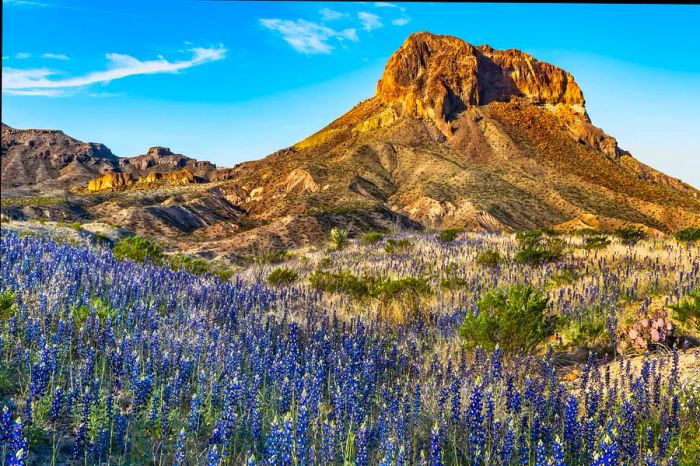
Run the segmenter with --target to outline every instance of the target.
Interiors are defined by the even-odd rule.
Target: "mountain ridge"
[[[108,208],[95,209],[108,220],[125,219],[118,209],[132,209],[130,228],[146,232],[142,219],[155,212],[167,212],[148,221],[150,228],[159,221],[164,235],[201,234],[213,250],[227,251],[262,243],[288,248],[323,238],[332,226],[351,226],[351,230],[388,229],[397,224],[426,228],[466,227],[479,230],[568,229],[592,223],[611,230],[631,223],[664,233],[700,223],[700,191],[638,161],[612,137],[593,124],[586,110],[583,91],[569,72],[515,49],[497,50],[487,45],[475,46],[455,37],[421,32],[411,34],[389,59],[373,95],[306,138],[262,159],[221,168],[183,156],[177,158],[166,148],[154,147],[146,154],[120,161],[115,172],[130,172],[134,179],[115,190],[150,189],[149,185],[135,181],[149,171],[168,172],[186,169],[204,183],[182,188],[188,193],[159,200],[163,205],[136,206],[115,202]],[[175,205],[200,219],[178,222]],[[214,206],[218,214],[211,216],[206,206]],[[161,189],[164,184],[155,182],[151,187]],[[189,225],[183,231],[177,224]]]

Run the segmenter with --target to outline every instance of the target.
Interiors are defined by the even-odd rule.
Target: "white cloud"
[[[374,5],[376,7],[387,7],[398,8],[398,6],[392,3],[386,2],[375,2]]]
[[[365,12],[358,12],[358,17],[363,27],[367,31],[372,31],[370,30],[381,28],[383,25],[381,21],[379,16],[371,13]]]
[[[322,20],[325,21],[330,21],[339,19],[348,16],[347,13],[342,13],[328,8],[324,8],[318,11],[322,14]]]
[[[405,16],[403,17],[402,17],[392,20],[392,24],[398,26],[403,26],[409,23],[411,19],[410,17]]]
[[[26,59],[31,58],[31,54],[29,53],[24,52],[20,52],[15,55],[16,60],[17,59]]]
[[[326,26],[313,22],[302,19],[297,20],[265,19],[260,19],[261,25],[266,28],[280,33],[283,39],[297,51],[301,53],[310,54],[328,54],[335,48],[329,43],[330,39],[359,41],[355,28],[349,28],[341,31],[337,31]]]
[[[52,59],[61,60],[66,61],[64,60],[69,60],[68,56],[64,54],[45,53],[41,55],[41,58],[48,59]]]
[[[99,83],[105,83],[130,76],[164,73],[175,73],[179,71],[206,63],[223,59],[227,51],[222,44],[217,47],[207,48],[196,47],[188,50],[192,53],[191,59],[171,62],[160,56],[155,60],[142,61],[128,55],[113,53],[105,54],[108,61],[108,70],[91,72],[82,76],[65,78],[57,78],[62,72],[45,68],[33,69],[18,69],[6,67],[2,67],[2,93],[17,95],[38,95],[51,96],[64,95],[89,85]]]
[[[33,6],[44,7],[49,6],[48,4],[29,0],[3,0],[3,5],[20,5]]]

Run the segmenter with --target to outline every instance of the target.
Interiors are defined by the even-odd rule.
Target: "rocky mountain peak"
[[[563,104],[571,107],[585,117],[583,94],[571,74],[553,65],[538,60],[526,53],[515,49],[497,50],[487,45],[474,46],[456,37],[425,32],[418,32],[410,35],[400,48],[391,56],[377,85],[376,96],[386,104],[396,104],[403,113],[433,120],[443,133],[450,135],[448,122],[469,106],[483,105],[496,101],[507,101],[517,98],[525,98],[536,104]]]
[[[159,157],[171,155],[174,155],[170,148],[166,147],[158,146],[150,147],[146,154],[153,157]]]

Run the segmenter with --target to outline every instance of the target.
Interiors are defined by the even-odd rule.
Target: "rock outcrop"
[[[412,34],[390,58],[377,87],[376,96],[385,104],[398,104],[402,113],[432,120],[445,135],[452,135],[452,129],[448,123],[469,106],[484,105],[494,101],[507,101],[515,97],[524,97],[537,104],[564,104],[583,107],[584,103],[583,94],[571,75],[562,69],[536,59],[528,54],[514,49],[499,51],[485,45],[477,47],[455,37],[420,32]]]
[[[96,179],[89,181],[87,187],[87,192],[116,191],[125,189],[133,185],[136,181],[132,175],[128,173],[113,173],[108,173]]]
[[[133,187],[142,189],[147,188],[171,186],[179,186],[197,183],[196,177],[187,169],[184,169],[175,171],[163,173],[152,171],[141,177],[137,178],[130,173],[109,173],[89,182],[87,188],[87,192],[114,191],[118,191]]]
[[[185,168],[192,172],[195,176],[207,177],[216,170],[216,166],[210,162],[204,161],[199,161],[181,154],[176,154],[166,147],[157,146],[149,148],[146,154],[127,158],[123,158],[119,161],[120,169],[124,171],[133,173],[139,176],[142,176],[149,172],[155,172],[162,173],[179,170]]]

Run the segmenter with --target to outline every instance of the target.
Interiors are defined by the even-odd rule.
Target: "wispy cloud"
[[[45,3],[29,0],[3,0],[3,5],[21,5],[30,6],[43,7],[50,6],[46,3]]]
[[[41,58],[48,59],[53,59],[65,61],[70,59],[69,58],[68,56],[64,54],[45,53],[41,55]]]
[[[26,59],[31,58],[31,54],[29,53],[24,52],[20,52],[15,55],[16,60],[17,59]]]
[[[321,13],[323,22],[324,21],[331,21],[346,17],[349,15],[346,13],[342,13],[328,8],[324,8],[318,11]]]
[[[359,40],[355,28],[350,28],[338,31],[320,24],[302,19],[297,20],[265,19],[260,19],[260,24],[266,28],[280,33],[282,37],[292,48],[301,53],[310,54],[328,54],[335,48],[328,42],[333,39],[340,41],[346,40],[355,41]]]
[[[375,29],[381,28],[383,25],[379,16],[368,12],[358,12],[357,16],[359,18],[363,28],[364,29],[369,32]]]
[[[391,23],[396,26],[403,26],[407,24],[411,21],[411,17],[404,13],[407,11],[404,7],[393,3],[385,2],[375,2],[373,6],[380,8],[392,8],[397,9],[404,14],[398,18],[392,19]]]
[[[208,48],[196,47],[188,50],[192,55],[191,59],[178,61],[169,61],[162,56],[155,60],[149,60],[143,61],[128,55],[113,53],[106,54],[108,65],[107,70],[91,72],[81,76],[64,78],[59,77],[62,72],[45,68],[28,69],[2,68],[2,93],[16,95],[31,95],[54,96],[65,95],[87,86],[98,83],[105,83],[131,76],[164,73],[176,73],[182,70],[203,64],[223,59],[227,51],[222,44],[217,47]]]

